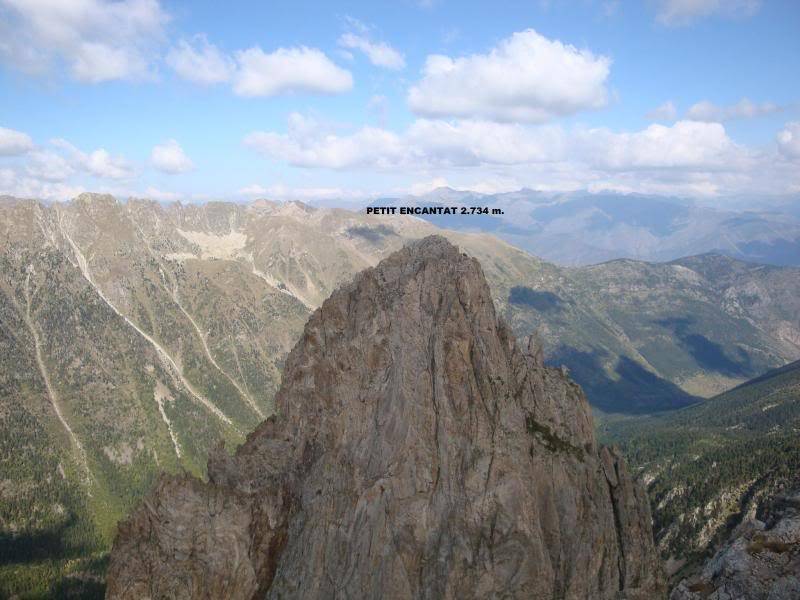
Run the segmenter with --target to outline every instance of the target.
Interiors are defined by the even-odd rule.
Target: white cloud
[[[26,71],[43,73],[60,63],[66,65],[72,77],[80,81],[94,83],[118,79],[142,78],[150,74],[154,46],[161,39],[168,17],[157,0],[120,0],[112,2],[104,0],[0,0],[0,8],[5,8],[5,14],[0,24],[0,59]]]
[[[190,82],[206,85],[230,82],[236,95],[248,97],[264,97],[299,92],[330,94],[342,93],[351,89],[353,84],[351,73],[335,64],[320,49],[304,47],[283,48],[267,53],[257,46],[235,52],[232,56],[225,53],[208,41],[204,35],[196,35],[194,43],[183,40],[170,50],[166,58],[167,64],[182,78]]]
[[[13,156],[23,154],[33,149],[34,145],[30,136],[22,132],[11,129],[0,127],[0,156]]]
[[[113,179],[125,179],[131,177],[133,174],[131,167],[122,157],[114,157],[109,152],[104,149],[100,148],[86,155],[84,162],[85,168],[92,174],[98,177]]]
[[[674,121],[677,117],[677,111],[673,101],[667,101],[649,112],[645,115],[648,120],[653,121],[665,121],[669,122]]]
[[[788,122],[783,129],[777,134],[777,141],[780,152],[787,158],[795,160],[800,159],[800,122]]]
[[[9,167],[0,169],[0,194],[59,201],[69,199],[87,190],[113,194],[119,196],[136,195],[131,185],[138,173],[138,169],[124,157],[114,154],[101,147],[86,153],[65,139],[56,138],[38,146],[28,139],[25,148],[30,148],[25,154],[9,162]],[[167,198],[166,193],[157,197]]]
[[[385,42],[373,42],[364,36],[351,33],[345,33],[339,38],[338,43],[342,47],[350,49],[357,49],[364,53],[373,65],[393,70],[402,70],[405,66],[405,60],[402,54]]]
[[[746,17],[751,16],[760,10],[761,0],[659,0],[659,7],[657,18],[661,23],[668,25],[687,25],[706,17],[718,15],[728,17]]]
[[[166,57],[166,63],[182,78],[197,84],[208,85],[226,82],[230,80],[235,68],[235,63],[231,58],[223,53],[215,46],[209,43],[205,36],[196,36],[197,43],[196,47],[186,40],[181,40],[178,45],[170,50]]]
[[[151,153],[151,162],[155,168],[165,173],[172,174],[180,174],[191,170],[195,167],[193,163],[176,140],[170,139],[160,144],[155,146]]]
[[[146,198],[150,198],[161,201],[168,201],[166,202],[176,201],[186,197],[186,195],[164,190],[151,186],[145,189],[144,195]]]
[[[67,158],[56,152],[49,150],[38,150],[30,154],[30,159],[26,167],[26,172],[33,178],[46,181],[57,182],[66,180],[77,171]]]
[[[245,137],[244,143],[265,156],[300,167],[338,169],[440,169],[493,165],[506,166],[578,161],[591,167],[614,171],[650,169],[729,170],[741,168],[749,158],[748,153],[730,139],[721,123],[681,121],[669,126],[655,124],[637,132],[616,132],[606,129],[588,129],[569,132],[555,125],[530,126],[471,120],[451,121],[417,119],[404,131],[397,133],[382,128],[364,127],[345,135],[338,134],[311,118],[293,112],[286,133],[254,132]]]
[[[12,169],[0,169],[0,195],[7,195],[25,198],[62,201],[76,196],[86,190],[81,186],[76,186],[58,182],[43,181],[34,177],[22,175]]]
[[[120,156],[112,156],[107,150],[100,148],[89,153],[85,153],[64,139],[55,139],[50,141],[51,146],[61,151],[63,156],[74,167],[97,177],[107,179],[128,179],[134,176],[134,169],[127,160]]]
[[[280,48],[271,53],[265,53],[259,46],[235,53],[238,67],[234,80],[234,92],[242,96],[270,96],[294,92],[312,92],[328,94],[342,93],[351,89],[353,84],[352,76],[348,71],[337,66],[321,50],[306,47]]]
[[[736,170],[748,159],[746,151],[732,141],[721,124],[686,121],[679,121],[671,126],[654,124],[641,131],[630,133],[616,133],[606,129],[594,129],[578,133],[573,142],[574,147],[592,164],[612,170],[662,169],[709,170]]]
[[[797,184],[800,179],[777,154],[754,150],[735,143],[720,123],[679,121],[669,126],[654,124],[638,131],[615,131],[603,128],[569,130],[557,125],[523,125],[471,120],[453,121],[419,119],[400,132],[367,126],[347,132],[298,114],[292,114],[286,133],[255,132],[246,137],[245,144],[268,158],[297,167],[380,173],[385,181],[388,176],[412,178],[404,190],[417,182],[447,182],[462,189],[512,189],[523,185],[543,190],[612,189],[658,193],[699,194],[739,193],[745,190],[785,191]],[[793,133],[781,135],[788,145],[795,139]]]
[[[714,104],[709,101],[701,101],[691,106],[687,112],[687,118],[692,120],[701,121],[716,121],[720,122],[729,120],[751,118],[774,113],[781,111],[782,107],[769,102],[758,104],[751,102],[748,98],[743,98],[738,103],[728,106],[719,106]]]
[[[545,162],[561,159],[565,151],[565,136],[560,128],[549,126],[530,128],[521,125],[469,120],[452,122],[422,119],[412,123],[406,134],[406,143],[411,150],[418,149],[419,159],[432,166],[472,166],[484,164],[505,165]]]
[[[407,162],[406,154],[408,149],[399,136],[384,129],[372,127],[364,127],[349,136],[339,136],[328,132],[315,120],[293,112],[289,118],[287,134],[280,134],[272,132],[254,132],[247,135],[244,141],[246,145],[267,156],[284,160],[295,166],[341,169],[364,167],[386,168]]]
[[[374,168],[380,169],[430,167],[473,166],[483,164],[515,164],[550,160],[563,150],[562,135],[558,128],[542,127],[532,130],[519,125],[470,120],[452,122],[422,119],[416,121],[405,131],[399,134],[381,128],[363,127],[348,135],[338,135],[313,119],[293,112],[289,119],[287,133],[254,132],[245,137],[244,143],[265,156],[285,161],[294,166],[337,169]]]
[[[411,87],[408,96],[409,105],[415,113],[429,117],[444,117],[477,118],[502,121],[542,122],[558,116],[572,114],[581,110],[603,107],[607,101],[606,83],[611,63],[610,59],[543,36],[530,29],[512,35],[487,53],[455,58],[442,55],[429,55],[426,61],[421,80]]]

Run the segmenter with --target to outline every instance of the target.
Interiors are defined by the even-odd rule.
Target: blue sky
[[[395,2],[179,2],[151,0],[0,0],[0,193],[63,200],[85,190],[180,200],[272,198],[314,200],[423,192],[441,185],[489,192],[528,188],[557,191],[579,189],[706,196],[800,192],[800,5],[796,1],[742,0],[536,0],[497,3],[399,0]]]

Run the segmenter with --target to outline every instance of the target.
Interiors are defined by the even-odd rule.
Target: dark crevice
[[[621,518],[619,512],[618,500],[615,494],[615,488],[612,484],[607,474],[605,475],[606,480],[612,507],[618,550],[618,588],[620,592],[625,589],[625,554],[623,540]],[[618,483],[620,480],[617,460],[614,459],[614,473]]]

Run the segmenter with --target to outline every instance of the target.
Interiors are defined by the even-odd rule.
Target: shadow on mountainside
[[[508,300],[509,304],[519,305],[529,307],[541,312],[561,312],[563,301],[559,296],[549,291],[541,291],[522,286],[516,286],[511,288]]]
[[[755,375],[750,357],[743,349],[737,347],[738,355],[738,360],[730,358],[721,346],[701,334],[690,332],[690,328],[697,321],[692,317],[676,317],[653,321],[654,323],[672,331],[681,344],[700,366],[704,369],[717,372],[731,377],[750,376]]]
[[[647,370],[637,362],[626,356],[620,356],[614,370],[616,378],[609,375],[603,365],[603,359],[608,356],[607,352],[594,348],[589,352],[563,346],[556,349],[547,362],[553,365],[566,365],[570,370],[570,374],[583,388],[590,403],[595,407],[607,413],[636,414],[646,414],[678,409],[700,401],[698,397],[689,394],[673,383]]]
[[[66,558],[70,555],[79,555],[80,551],[69,547],[65,541],[67,529],[74,523],[68,522],[50,530],[37,532],[30,532],[14,535],[4,532],[0,533],[0,566],[38,561],[42,560]]]

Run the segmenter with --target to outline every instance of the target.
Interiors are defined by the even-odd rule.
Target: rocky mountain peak
[[[186,477],[162,477],[154,490],[120,528],[112,551],[107,597],[278,598],[483,598],[487,597],[656,598],[664,593],[646,499],[615,451],[597,446],[584,393],[560,371],[543,367],[534,340],[523,354],[509,329],[497,316],[481,266],[443,238],[434,235],[406,246],[334,292],[311,316],[301,338],[287,358],[274,414],[259,426],[232,457],[220,448],[208,461],[209,483]]]

